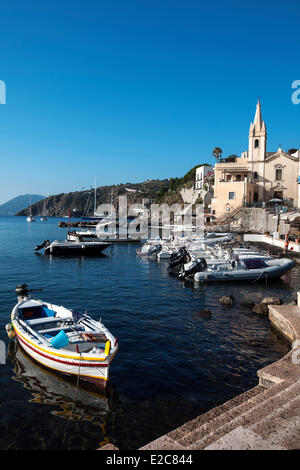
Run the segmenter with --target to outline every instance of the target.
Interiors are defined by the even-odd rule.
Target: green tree
[[[214,148],[212,153],[215,158],[217,159],[221,158],[221,156],[223,152],[221,148],[219,147],[215,147],[217,148]]]

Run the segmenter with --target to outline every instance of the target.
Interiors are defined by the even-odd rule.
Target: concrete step
[[[298,400],[300,393],[300,383],[289,385],[285,383],[281,383],[265,390],[237,406],[227,411],[221,415],[204,424],[193,432],[178,440],[179,443],[190,449],[200,449],[211,448],[213,443],[223,438],[227,434],[231,433],[239,427],[253,429],[255,424],[263,423],[263,419],[267,422],[268,416],[272,416],[275,410],[283,409],[283,407],[293,403],[294,400]]]
[[[286,449],[296,449],[300,450],[300,396],[293,398],[287,397],[289,401],[284,405],[280,407],[271,414],[265,417],[260,421],[251,426],[251,430],[257,435],[261,436],[264,440],[268,442],[276,440],[280,445]]]
[[[210,410],[209,411],[186,423],[180,427],[168,433],[168,436],[178,442],[180,438],[181,439],[195,433],[201,426],[206,424],[218,417],[222,415],[229,410],[245,402],[266,390],[266,387],[258,385],[251,389]]]
[[[200,439],[205,435],[215,430],[230,419],[240,416],[241,410],[249,409],[254,406],[255,406],[256,400],[262,400],[262,395],[270,393],[268,388],[259,385],[245,392],[200,416],[168,434],[168,436],[183,445],[188,446]],[[284,384],[278,384],[277,388],[281,390],[286,387]]]
[[[247,426],[238,426],[222,437],[214,441],[209,445],[205,447],[205,450],[290,450],[300,449],[300,397],[298,396],[292,398],[287,394],[288,401],[283,405],[254,424]]]
[[[219,416],[220,416],[230,409],[252,398],[266,390],[264,386],[259,385],[243,393],[220,405],[190,421],[180,427],[140,448],[140,450],[152,450],[159,449],[163,450],[178,449],[185,449],[184,445],[179,444],[179,439],[184,441],[184,437],[189,438],[191,442],[194,441],[192,437],[202,425],[207,423]]]

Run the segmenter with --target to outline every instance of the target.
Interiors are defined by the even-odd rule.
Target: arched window
[[[255,148],[257,148],[259,147],[259,139],[255,139],[255,146],[254,144]]]

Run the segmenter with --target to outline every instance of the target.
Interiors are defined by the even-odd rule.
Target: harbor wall
[[[284,249],[285,244],[285,240],[268,235],[262,234],[245,234],[244,237],[244,242],[264,243],[274,247]],[[300,253],[300,244],[295,242],[290,241],[288,245],[288,252],[292,254],[293,253]]]
[[[249,232],[263,234],[267,232],[273,233],[279,229],[279,234],[285,234],[290,230],[290,225],[279,220],[279,225],[277,215],[271,213],[265,209],[261,208],[247,208],[242,208],[234,215],[232,217],[228,216],[228,221],[225,219],[222,223],[205,227],[207,231],[224,232],[246,233]]]

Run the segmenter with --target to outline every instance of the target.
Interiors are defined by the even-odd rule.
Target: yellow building
[[[258,100],[254,121],[250,126],[248,151],[242,153],[241,157],[221,160],[214,166],[214,195],[211,205],[212,214],[217,218],[229,213],[242,206],[261,206],[275,198],[283,200],[283,204],[292,208],[300,206],[299,187],[298,182],[300,149],[291,153],[286,153],[280,148],[275,152],[266,152],[267,135],[265,123],[262,119],[260,102]]]

